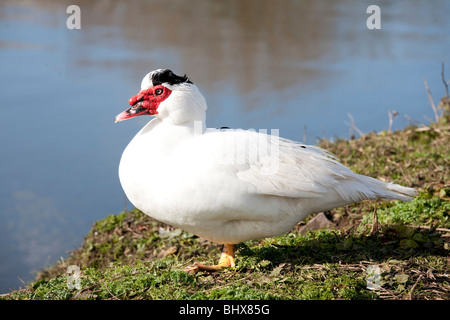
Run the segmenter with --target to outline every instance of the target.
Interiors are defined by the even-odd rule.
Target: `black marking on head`
[[[306,148],[307,147],[303,145],[299,146],[302,148]]]
[[[164,83],[168,83],[170,85],[175,85],[183,83],[188,83],[192,84],[192,83],[186,75],[182,76],[175,75],[171,70],[167,69],[166,69],[161,70],[161,71],[153,73],[152,78],[152,82],[153,86],[160,85]]]

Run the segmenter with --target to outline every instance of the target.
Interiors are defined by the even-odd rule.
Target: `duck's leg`
[[[193,267],[189,267],[184,270],[187,271],[196,271],[200,270],[211,271],[218,271],[222,269],[224,267],[235,267],[234,252],[235,247],[234,244],[225,244],[218,264],[216,265],[207,265],[198,263]]]

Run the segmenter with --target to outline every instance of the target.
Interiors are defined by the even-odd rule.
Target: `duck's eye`
[[[155,94],[158,95],[162,94],[163,93],[163,89],[159,88],[155,90]]]

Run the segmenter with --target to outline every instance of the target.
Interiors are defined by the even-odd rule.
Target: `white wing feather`
[[[294,198],[312,198],[321,197],[333,190],[338,193],[344,201],[350,203],[372,198],[409,200],[415,193],[414,189],[383,182],[372,178],[356,174],[337,160],[335,156],[320,148],[299,143],[273,135],[245,130],[208,130],[201,138],[214,141],[214,145],[209,145],[208,152],[211,156],[213,153],[217,163],[230,168],[234,171],[238,178],[253,186],[257,193],[267,195]]]

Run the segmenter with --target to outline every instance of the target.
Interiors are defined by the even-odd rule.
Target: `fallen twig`
[[[422,278],[422,274],[420,275],[419,276],[415,283],[412,287],[409,293],[408,298],[410,300],[412,300],[413,295],[413,291],[414,291],[417,285],[421,279]]]
[[[106,289],[113,298],[113,299],[117,300],[121,300],[111,292],[105,282],[100,279],[99,279],[101,283],[105,286]]]
[[[435,231],[450,233],[450,229],[444,228],[436,228],[434,229],[433,227],[427,226],[416,226],[412,225],[409,227],[419,229],[432,229],[432,227]]]

